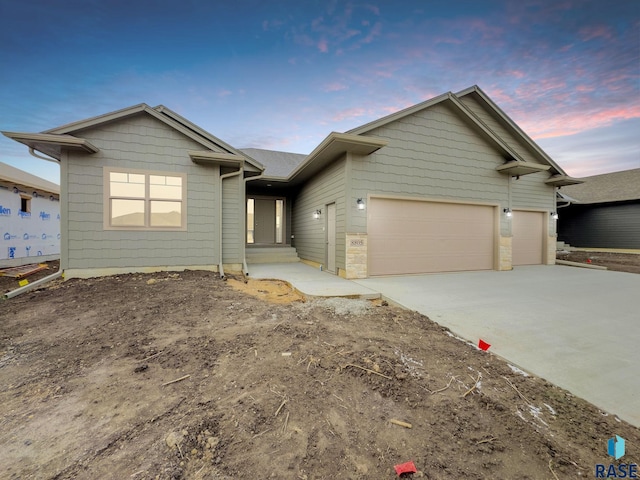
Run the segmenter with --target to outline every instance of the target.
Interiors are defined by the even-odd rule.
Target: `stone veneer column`
[[[367,278],[367,234],[346,234],[346,258],[345,262],[346,270],[345,278],[350,279],[358,279]]]
[[[557,240],[557,235],[549,235],[547,241],[547,254],[546,259],[543,259],[547,265],[554,265],[556,260]]]
[[[499,246],[499,270],[502,271],[508,270],[512,270],[512,237],[501,236]]]

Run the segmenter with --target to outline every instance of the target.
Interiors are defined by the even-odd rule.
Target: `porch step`
[[[290,246],[279,246],[275,247],[247,247],[245,252],[247,264],[281,263],[294,263],[300,261],[295,248]]]
[[[557,241],[556,248],[557,251],[574,251],[577,249],[576,248],[562,241]]]

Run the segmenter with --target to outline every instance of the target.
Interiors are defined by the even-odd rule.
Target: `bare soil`
[[[419,471],[405,478],[450,479],[593,479],[596,463],[610,464],[605,442],[616,433],[627,440],[625,463],[640,463],[640,430],[539,378],[528,375],[488,352],[482,352],[418,313],[371,301],[342,299],[304,300],[284,282],[221,281],[214,273],[186,272],[61,281],[0,303],[0,478],[13,479],[388,479],[397,478],[393,466],[412,460]],[[411,429],[391,421],[405,422]]]
[[[557,259],[607,267],[608,270],[617,271],[640,274],[640,254],[603,252],[595,252],[577,251],[567,252],[563,251],[556,254]]]

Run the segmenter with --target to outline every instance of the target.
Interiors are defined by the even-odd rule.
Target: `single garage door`
[[[494,268],[495,232],[494,224],[495,220],[494,207],[476,205],[404,200],[371,198],[368,208],[368,235],[369,275],[409,274],[479,270],[490,270]]]
[[[543,230],[545,214],[541,212],[519,211],[514,209],[512,217],[512,266],[525,265],[537,265],[543,263],[544,230]]]

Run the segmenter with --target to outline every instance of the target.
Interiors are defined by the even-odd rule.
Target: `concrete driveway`
[[[505,272],[489,271],[374,278],[356,281],[361,285],[381,293],[385,297],[410,309],[419,311],[458,335],[475,343],[481,338],[492,345],[490,351],[501,356],[517,366],[557,385],[640,428],[640,275],[562,266],[527,266]]]

